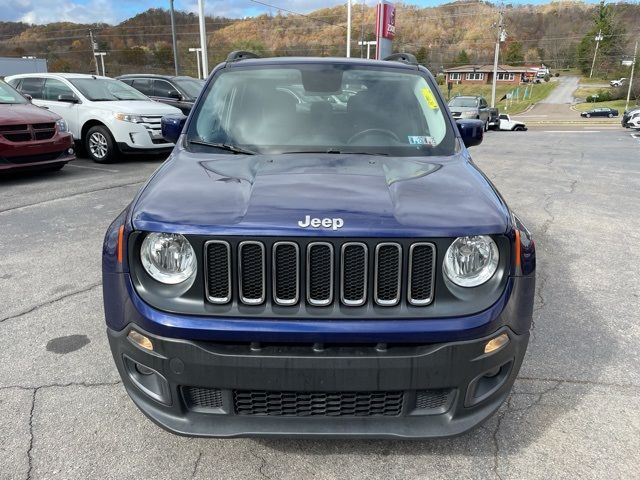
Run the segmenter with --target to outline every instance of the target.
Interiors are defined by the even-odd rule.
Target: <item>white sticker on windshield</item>
[[[414,145],[421,145],[436,146],[436,143],[433,137],[429,136],[408,136],[408,138],[409,144]]]

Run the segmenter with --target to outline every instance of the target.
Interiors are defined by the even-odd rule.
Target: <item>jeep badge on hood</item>
[[[334,231],[339,229],[344,226],[344,220],[341,218],[311,218],[308,214],[303,221],[299,221],[298,225],[303,228],[311,227],[314,228],[332,228]]]

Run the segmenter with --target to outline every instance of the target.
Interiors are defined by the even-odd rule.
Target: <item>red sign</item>
[[[391,40],[395,37],[396,19],[396,12],[395,5],[388,4],[384,3],[383,8],[384,15],[383,16],[383,29],[382,34],[383,38],[386,38]]]

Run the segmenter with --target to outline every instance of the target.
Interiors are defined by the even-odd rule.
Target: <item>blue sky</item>
[[[167,8],[170,0],[0,0],[0,21],[22,21],[41,24],[57,21],[69,21],[83,23],[104,22],[113,24],[153,7]],[[278,9],[270,9],[247,0],[205,0],[207,13],[223,16],[238,17],[250,16],[270,11],[275,14]],[[298,12],[307,12],[322,7],[335,5],[345,2],[326,0],[264,0],[265,2]],[[175,0],[175,8],[188,11],[197,11],[197,0]],[[405,0],[405,3],[423,6],[432,6],[449,2],[434,0]],[[504,2],[516,4],[548,3],[548,0],[516,0]],[[376,0],[366,0],[372,5]],[[355,5],[362,0],[354,0]]]

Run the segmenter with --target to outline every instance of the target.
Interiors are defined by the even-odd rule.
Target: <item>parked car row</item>
[[[93,75],[66,73],[38,73],[10,76],[0,83],[0,170],[33,168],[58,169],[75,158],[74,141],[84,149],[88,157],[99,163],[111,163],[123,154],[157,154],[170,152],[174,145],[163,138],[161,131],[161,118],[166,115],[188,113],[204,85],[203,81],[186,77],[167,77],[155,75],[126,75],[121,80]]]

